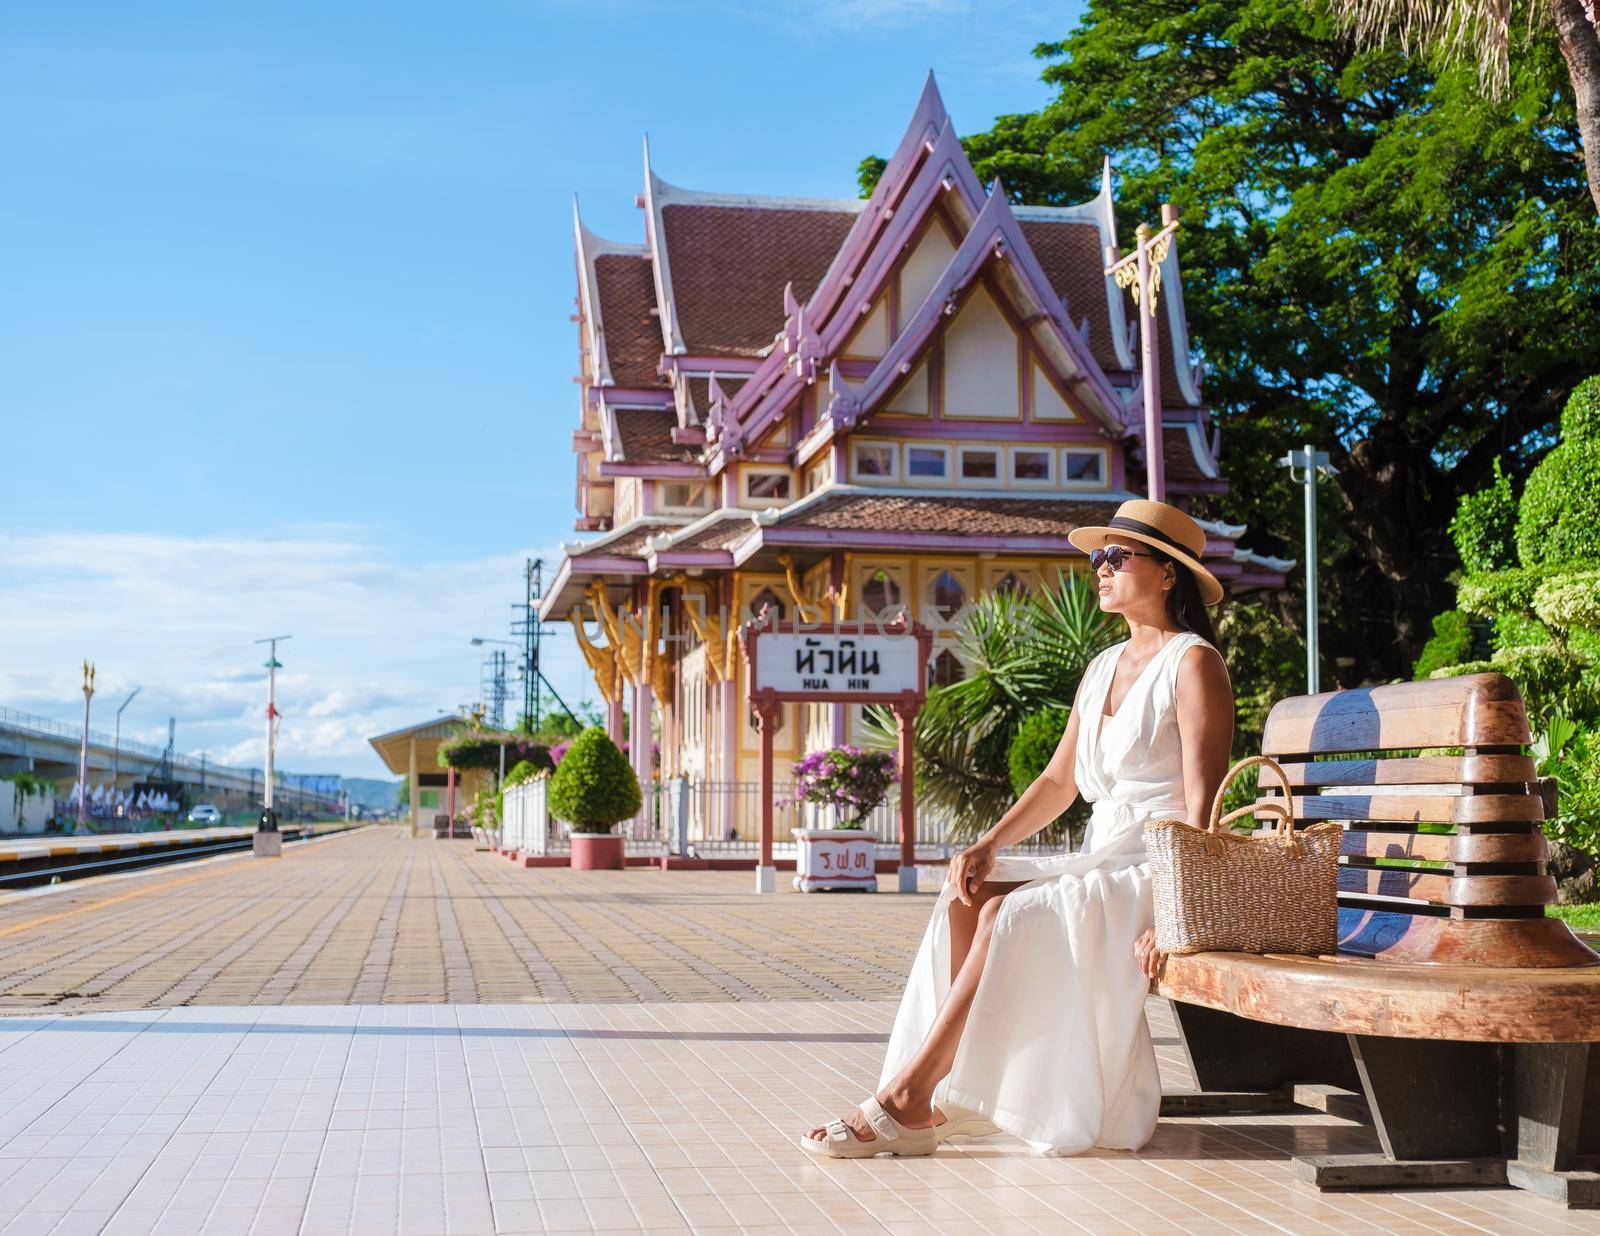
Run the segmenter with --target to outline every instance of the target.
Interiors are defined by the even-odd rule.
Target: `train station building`
[[[759,746],[734,628],[766,608],[781,618],[853,620],[903,610],[934,633],[926,671],[930,685],[958,681],[966,672],[953,633],[967,603],[988,590],[1037,588],[1087,564],[1066,538],[1074,526],[1103,522],[1123,499],[1146,494],[1136,307],[1103,268],[1118,235],[1109,164],[1094,198],[1073,206],[1013,205],[1001,186],[979,183],[931,77],[870,199],[819,200],[680,188],[659,175],[645,146],[639,240],[602,239],[574,212],[581,397],[570,441],[576,458],[576,531],[541,605],[541,618],[572,621],[614,734],[649,732],[660,746],[657,770],[645,742],[630,745],[637,772],[730,784],[756,781]],[[1225,491],[1216,431],[1190,351],[1176,247],[1161,264],[1158,320],[1164,498],[1183,507]],[[861,709],[842,704],[785,704],[775,754],[780,761],[861,738]],[[1281,586],[1287,563],[1245,549],[1243,527],[1207,521],[1206,563],[1234,595]]]

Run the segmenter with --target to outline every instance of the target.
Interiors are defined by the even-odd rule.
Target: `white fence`
[[[14,784],[7,780],[0,780],[0,832],[42,833],[51,816],[54,805],[52,798],[47,795],[25,795],[19,792]]]
[[[619,826],[631,853],[655,852],[706,857],[753,857],[759,846],[760,797],[758,783],[701,781],[678,778],[647,786],[640,816]],[[569,849],[568,828],[550,815],[547,802],[548,780],[536,780],[506,789],[503,800],[501,847],[531,855],[564,853]],[[793,856],[791,829],[832,827],[838,822],[834,808],[794,801],[792,782],[779,782],[774,787],[774,852]],[[917,804],[915,846],[922,861],[948,857],[963,844],[950,838],[948,817]],[[884,848],[899,849],[899,787],[891,787],[885,801],[866,816],[863,827]],[[1056,850],[1061,846],[1030,842],[1016,849],[1032,853]]]
[[[529,854],[542,855],[551,851],[552,824],[547,805],[548,779],[541,778],[509,787],[504,791],[501,824],[501,848]]]

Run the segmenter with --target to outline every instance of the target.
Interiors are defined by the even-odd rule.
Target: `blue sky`
[[[469,634],[504,635],[525,554],[543,552],[553,571],[560,538],[574,539],[569,431],[575,420],[571,194],[599,233],[639,239],[640,134],[648,130],[659,174],[685,187],[850,196],[858,159],[893,147],[930,66],[963,133],[1046,101],[1031,46],[1067,32],[1080,6],[973,0],[791,0],[790,4],[559,2],[189,4],[12,2],[0,8],[0,410],[6,457],[0,507],[0,704],[73,719],[79,659],[99,662],[103,722],[133,683],[145,688],[124,719],[124,732],[158,742],[176,714],[180,746],[227,762],[260,763],[258,636],[294,631],[284,650],[282,762],[292,770],[380,774],[365,737],[477,698],[480,660]],[[586,691],[569,636],[554,635],[546,670],[569,701]]]

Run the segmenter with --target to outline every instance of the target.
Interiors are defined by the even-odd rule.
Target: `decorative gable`
[[[980,282],[966,299],[943,334],[943,382],[942,417],[947,418],[1015,418],[1020,416],[1020,394],[1018,376],[1018,339],[1015,331],[986,287]]]

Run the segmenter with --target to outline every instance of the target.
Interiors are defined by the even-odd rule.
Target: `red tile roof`
[[[1164,427],[1163,435],[1165,475],[1168,481],[1195,482],[1211,485],[1220,479],[1209,476],[1201,469],[1196,459],[1191,438],[1187,430],[1182,428]]]
[[[1124,372],[1112,338],[1099,229],[1094,224],[1069,220],[1019,219],[1022,231],[1056,294],[1066,298],[1067,313],[1074,326],[1088,318],[1090,350],[1105,372]],[[1177,383],[1166,314],[1158,301],[1158,335],[1161,363],[1163,405],[1182,407],[1184,402]],[[1138,319],[1129,293],[1121,292],[1126,322],[1137,330]],[[1138,368],[1138,336],[1134,337],[1134,362]]]
[[[861,531],[923,532],[953,536],[972,535],[1059,536],[1063,538],[1073,527],[1103,523],[1116,509],[1110,501],[1055,498],[1044,494],[1001,498],[936,494],[914,496],[847,491],[828,495],[804,509],[779,517],[778,525],[785,528],[810,528]]]
[[[665,386],[667,380],[656,373],[662,350],[662,335],[658,317],[651,312],[656,305],[652,263],[650,257],[628,254],[602,254],[594,259],[596,285],[609,368],[616,385],[635,388]]]
[[[796,297],[802,302],[811,297],[857,216],[855,211],[741,206],[670,202],[662,207],[662,222],[674,301],[683,342],[693,354],[757,355],[783,327],[783,287],[792,280]]]
[[[695,407],[699,415],[704,418],[709,411],[711,402],[708,377],[687,377],[686,382]],[[742,376],[735,376],[719,374],[717,380],[725,396],[730,400],[734,397],[749,378]]]
[[[699,458],[700,447],[674,444],[671,439],[672,430],[678,425],[675,409],[614,408],[613,412],[624,462],[633,463],[660,462],[693,462]]]
[[[719,550],[727,548],[754,532],[755,526],[748,511],[742,511],[706,525],[696,532],[687,536],[674,538],[670,545],[666,547],[666,552]]]

